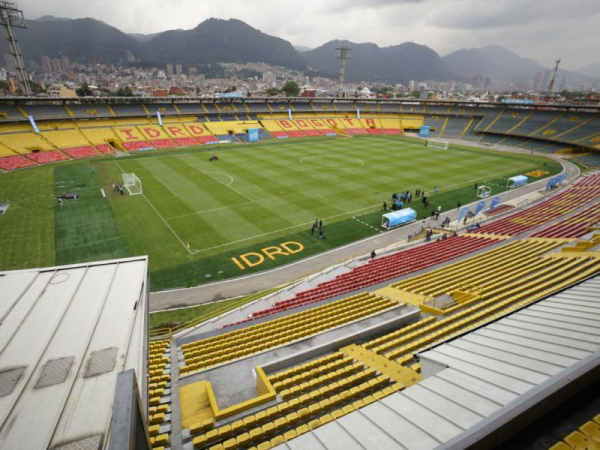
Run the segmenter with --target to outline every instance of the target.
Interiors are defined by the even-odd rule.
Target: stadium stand
[[[151,144],[147,141],[143,135],[136,127],[132,126],[126,127],[114,127],[113,129],[115,133],[122,143],[125,150],[130,151],[136,151],[140,149],[149,148],[151,147]]]
[[[600,259],[591,254],[569,255],[552,252],[564,244],[564,240],[542,239],[526,239],[508,244],[440,269],[396,283],[391,288],[418,296],[433,296],[450,293],[455,301],[442,309],[437,309],[428,302],[423,304],[422,310],[437,312],[420,318],[416,322],[358,345],[352,344],[322,356],[269,373],[268,379],[281,401],[264,409],[237,416],[234,421],[217,423],[213,420],[194,423],[185,432],[195,449],[241,447],[270,448],[290,441],[384,399],[411,386],[425,383],[420,375],[421,364],[414,361],[414,354],[443,341],[501,317],[553,292],[600,270]],[[182,351],[199,350],[198,344],[205,341],[204,350],[222,343],[222,338],[217,336],[182,345]],[[293,315],[234,331],[239,334],[248,329],[277,330],[277,322]],[[364,293],[344,300],[360,299],[373,294]],[[233,355],[219,355],[226,360]],[[227,352],[227,345],[219,348]]]
[[[592,449],[600,447],[600,414],[599,414],[589,420],[578,427],[578,429],[570,433],[557,443],[548,450],[569,450]]]
[[[277,319],[183,345],[182,348],[185,364],[179,371],[183,374],[189,374],[243,357],[250,355],[307,337],[321,332],[398,306],[397,302],[370,294],[361,294],[355,297],[351,297]]]
[[[399,105],[386,102],[382,102],[379,106],[379,111],[382,113],[393,113],[398,114],[400,111]]]
[[[451,107],[447,106],[426,105],[425,108],[425,112],[430,115],[446,115],[450,114],[450,111]]]
[[[380,119],[382,126],[386,134],[393,135],[397,135],[402,134],[402,129],[400,120],[395,118],[386,118],[382,116]]]
[[[453,138],[461,138],[467,127],[471,121],[471,119],[464,117],[456,117],[450,116],[444,128],[443,133],[440,133],[440,137]]]
[[[23,107],[23,108],[28,116],[32,116],[36,120],[47,120],[66,119],[70,118],[65,108],[61,105],[27,105]]]
[[[252,101],[248,101],[244,103],[249,112],[254,113],[270,113],[271,109],[268,107],[267,103],[263,102]]]
[[[309,102],[295,102],[291,104],[293,111],[302,112],[313,112],[314,110]]]
[[[69,110],[73,113],[73,117],[78,118],[86,119],[90,119],[104,117],[111,117],[111,113],[106,107],[106,106],[101,104],[93,105],[87,105],[69,104],[68,106]]]
[[[67,148],[81,146],[86,146],[91,143],[86,139],[85,135],[78,130],[66,130],[43,132],[41,134],[45,139],[58,148]]]
[[[17,153],[24,154],[35,151],[52,150],[56,148],[40,135],[32,132],[25,132],[27,133],[22,133],[0,134],[0,143],[9,148]]]
[[[582,179],[571,187],[534,206],[489,224],[483,225],[478,231],[479,233],[511,236],[519,234],[536,227],[570,212],[590,201],[600,196],[600,174],[593,174]]]
[[[486,130],[492,133],[510,133],[514,129],[527,122],[532,116],[533,112],[523,109],[521,110],[505,110],[498,120],[492,123]]]
[[[175,103],[175,105],[179,111],[183,114],[194,115],[204,115],[205,111],[200,103]]]
[[[324,282],[309,290],[298,293],[292,299],[276,302],[272,308],[256,312],[249,318],[230,325],[239,324],[284,311],[324,300],[355,291],[362,288],[387,281],[452,259],[475,251],[498,242],[493,238],[461,237],[453,237],[440,240],[433,243],[419,246],[390,255],[371,260],[368,264],[356,268],[350,272],[338,276],[333,280]]]
[[[533,135],[547,127],[562,115],[556,112],[544,111],[535,111],[529,118],[528,120],[520,124],[510,132],[512,134],[516,134],[522,136],[529,136]]]
[[[565,238],[577,238],[586,234],[592,229],[600,224],[600,204],[596,203],[582,212],[564,220],[532,235],[532,237]]]
[[[419,354],[424,379],[376,402],[360,406],[360,412],[349,411],[335,420],[309,428],[292,441],[277,445],[275,449],[306,448],[320,450],[335,447],[375,450],[382,448],[398,450],[412,447],[418,442],[421,449],[450,448],[497,447],[516,448],[525,441],[531,448],[548,448],[543,442],[533,442],[526,431],[507,443],[506,422],[512,418],[521,423],[540,418],[540,429],[546,430],[553,425],[543,417],[552,407],[552,395],[543,389],[552,386],[552,392],[560,391],[560,386],[572,379],[570,373],[587,358],[594,359],[598,356],[598,342],[594,336],[589,342],[587,336],[598,334],[592,316],[598,312],[598,296],[590,292],[599,285],[596,277],[505,317],[495,313],[497,321]],[[595,442],[577,435],[567,449],[596,449]],[[587,422],[584,437],[595,434],[598,426]],[[536,406],[545,405],[541,408],[528,408],[528,402],[534,395]],[[575,427],[591,417],[576,419]],[[582,301],[573,304],[574,298]],[[562,445],[555,450],[565,450]]]
[[[10,171],[14,170],[33,166],[37,165],[34,161],[23,156],[19,155],[15,155],[11,156],[0,157],[0,169],[6,171]]]
[[[585,124],[588,120],[593,118],[593,116],[572,112],[567,112],[569,113],[562,114],[545,127],[536,131],[529,136],[531,136],[549,139],[555,139]]]
[[[80,147],[69,148],[63,149],[63,152],[70,156],[71,158],[76,159],[91,157],[95,156],[99,156],[101,153],[96,150],[93,146],[84,146]]]
[[[145,116],[149,115],[144,108],[143,105],[129,104],[111,104],[109,108],[113,111],[115,116],[122,117],[141,116]]]
[[[13,106],[7,105],[0,105],[0,123],[15,121],[21,121],[25,119],[25,115],[20,112],[18,108]]]
[[[219,112],[216,105],[214,103],[204,102],[203,101],[202,106],[206,113],[208,118],[209,117],[216,116]]]
[[[575,158],[576,161],[588,167],[588,168],[595,169],[600,167],[600,154],[596,153],[592,153]]]
[[[418,131],[423,124],[424,120],[424,116],[417,116],[401,115],[401,122],[403,130]]]
[[[413,104],[413,102],[410,102],[410,104],[406,103],[401,104],[401,112],[404,114],[420,114],[425,113],[426,105],[422,103],[417,104]]]
[[[166,103],[147,103],[146,108],[151,115],[156,116],[158,111],[162,115],[160,116],[175,115],[179,112],[175,109],[175,105],[172,103]]]
[[[49,150],[51,151],[35,152],[30,153],[26,156],[39,164],[45,164],[53,162],[61,161],[70,159],[64,153],[58,150]]]
[[[98,151],[103,154],[111,154],[115,153],[115,151],[113,147],[111,145],[107,144],[99,144],[95,146]]]
[[[438,137],[445,127],[448,120],[448,116],[428,115],[424,117],[424,126],[429,126],[430,128],[429,133],[431,137]]]
[[[152,147],[157,148],[165,148],[174,147],[177,145],[164,130],[161,126],[156,126],[148,125],[138,127],[142,134],[151,145]]]
[[[82,133],[90,143],[96,146],[112,142],[116,142],[116,136],[111,127],[104,127],[82,128],[80,126],[80,130]]]
[[[492,126],[496,120],[499,120],[500,116],[504,113],[505,109],[501,108],[489,107],[481,107],[481,106],[477,108],[476,113],[474,113],[476,117],[482,117],[476,124],[475,131],[486,131],[487,128]]]
[[[356,108],[360,110],[361,115],[378,114],[380,111],[377,103],[375,102],[363,102],[360,101],[356,102]]]

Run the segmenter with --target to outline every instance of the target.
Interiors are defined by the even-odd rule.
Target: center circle
[[[342,156],[322,155],[324,156],[311,156],[302,158],[300,161],[303,165],[316,168],[329,169],[338,169],[357,168],[364,165],[364,161],[360,159]]]

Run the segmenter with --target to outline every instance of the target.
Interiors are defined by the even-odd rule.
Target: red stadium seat
[[[35,166],[38,164],[32,160],[20,155],[11,155],[13,156],[8,156],[0,158],[0,169],[6,171],[10,171],[26,167]]]
[[[63,152],[70,156],[72,158],[76,159],[97,156],[101,154],[92,146],[81,146],[83,147],[78,147],[63,149]]]
[[[52,150],[50,151],[46,151],[28,154],[27,156],[31,159],[35,161],[40,164],[45,164],[58,161],[67,160],[70,158],[59,150]]]

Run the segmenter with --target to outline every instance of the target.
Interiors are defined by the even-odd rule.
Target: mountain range
[[[359,43],[335,40],[313,49],[300,46],[295,47],[288,41],[264,33],[239,20],[208,19],[191,30],[171,30],[149,35],[139,34],[127,34],[103,22],[91,18],[71,19],[43,16],[36,20],[28,20],[28,29],[17,29],[16,33],[26,62],[39,66],[41,56],[60,57],[64,55],[76,62],[89,63],[98,60],[109,63],[124,63],[135,60],[132,64],[164,66],[168,63],[197,66],[200,72],[213,73],[219,63],[229,62],[234,63],[261,62],[309,73],[337,78],[338,64],[334,57],[335,49],[341,45],[352,46],[352,58],[347,64],[346,80],[352,82],[406,83],[410,80],[470,80],[477,72],[503,84],[533,79],[536,72],[548,70],[534,60],[523,58],[503,47],[493,46],[458,50],[443,57],[427,46],[411,43],[382,47],[372,43]],[[587,66],[578,73],[561,71],[570,81],[577,83],[595,82],[600,76],[600,63]],[[8,54],[8,45],[3,39],[0,43],[0,51]]]

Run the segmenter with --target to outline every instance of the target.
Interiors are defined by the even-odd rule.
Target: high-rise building
[[[183,72],[183,68],[181,64],[176,64],[175,68],[176,72],[177,75],[181,75]]]
[[[552,72],[549,70],[543,73],[542,79],[540,87],[540,91],[546,91],[548,88],[549,83]]]
[[[59,74],[63,72],[61,61],[61,60],[57,58],[53,58],[52,61],[52,65],[53,71],[55,74]]]
[[[41,61],[42,59],[42,65],[45,73],[50,74],[52,74],[53,70],[52,67],[52,62],[50,57],[46,56],[42,56]]]
[[[480,73],[478,73],[472,77],[471,83],[475,89],[480,89],[484,87],[484,76]]]
[[[561,92],[565,90],[567,83],[567,77],[565,76],[563,76],[560,82],[559,87],[559,92]]]
[[[541,90],[542,73],[540,72],[536,72],[533,83],[533,91],[536,92],[540,92]]]
[[[195,75],[197,72],[197,68],[195,67],[189,67],[188,70],[189,75]]]
[[[174,73],[173,65],[170,63],[169,63],[166,65],[166,70],[168,75],[173,77]]]
[[[63,55],[61,58],[62,64],[62,66],[65,72],[67,72],[67,73],[71,71],[71,68],[70,61],[68,57]]]

